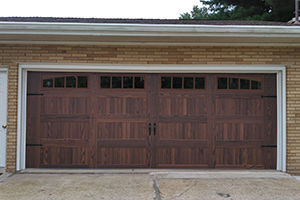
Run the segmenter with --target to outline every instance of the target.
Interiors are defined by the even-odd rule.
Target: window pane
[[[256,90],[254,89],[260,90],[261,88],[261,82],[256,81],[252,81],[251,84],[251,89],[253,89]]]
[[[139,89],[143,89],[144,87],[144,77],[135,77],[135,88]]]
[[[110,88],[110,76],[101,76],[101,82],[100,87],[103,88]]]
[[[161,77],[161,88],[171,88],[171,77]]]
[[[87,76],[78,76],[78,88],[87,88],[88,86],[88,81]]]
[[[53,87],[53,79],[46,79],[44,80],[43,81],[43,87]]]
[[[62,78],[55,78],[55,87],[62,88],[64,87],[64,77],[60,77]]]
[[[133,77],[123,77],[123,88],[133,88]]]
[[[76,88],[76,76],[72,76],[70,77],[66,77],[66,87],[69,88]]]
[[[182,89],[182,77],[173,77],[173,89]]]
[[[250,89],[250,81],[246,79],[240,79],[240,89]]]
[[[239,83],[239,79],[235,78],[230,78],[229,81],[229,89],[238,89]]]
[[[121,88],[121,83],[122,77],[112,77],[112,88]]]
[[[205,89],[205,78],[203,77],[196,77],[195,80],[195,89]]]
[[[227,89],[227,78],[218,78],[218,89]]]
[[[194,80],[193,77],[184,77],[184,89],[193,89],[193,84],[194,86],[193,81]]]

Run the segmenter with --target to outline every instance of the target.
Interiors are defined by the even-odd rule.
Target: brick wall
[[[282,64],[287,66],[287,169],[288,173],[296,174],[300,174],[300,86],[300,53],[300,48],[286,47],[200,47],[194,46],[190,47],[178,46],[107,46],[81,45],[0,45],[0,65],[4,65],[8,66],[8,113],[7,122],[8,126],[7,131],[7,171],[15,171],[16,167],[16,150],[17,96],[17,85],[18,63],[22,62],[61,63],[100,63],[127,64],[267,64]]]

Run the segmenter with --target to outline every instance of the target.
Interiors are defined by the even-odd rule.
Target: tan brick
[[[144,46],[130,45],[126,46],[77,45],[9,45],[0,44],[0,65],[5,65],[9,66],[8,73],[8,94],[7,123],[9,127],[7,131],[7,171],[15,171],[16,163],[16,149],[17,111],[18,81],[18,67],[17,63],[21,62],[66,63],[86,63],[139,64],[219,64],[278,64],[287,65],[287,162],[287,172],[295,174],[300,174],[300,116],[300,86],[300,48],[296,47],[292,47],[288,48],[284,47],[222,47],[174,46],[170,47],[164,46]]]

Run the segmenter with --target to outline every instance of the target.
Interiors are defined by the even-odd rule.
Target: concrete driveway
[[[0,176],[0,200],[13,199],[23,200],[34,199],[81,199],[118,199],[157,200],[162,199],[166,200],[177,199],[187,200],[192,199],[226,199],[230,200],[251,199],[274,199],[300,199],[300,182],[296,178],[285,173],[274,171],[254,171],[242,170],[238,171],[218,170],[117,170],[25,170],[25,171],[13,174],[5,173]]]

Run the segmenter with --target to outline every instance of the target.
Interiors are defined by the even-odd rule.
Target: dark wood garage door
[[[28,77],[26,155],[26,168],[41,168],[45,167],[54,168],[145,168],[255,168],[276,169],[276,161],[277,128],[276,121],[276,76],[271,74],[140,74],[69,73],[49,73],[29,72]]]

